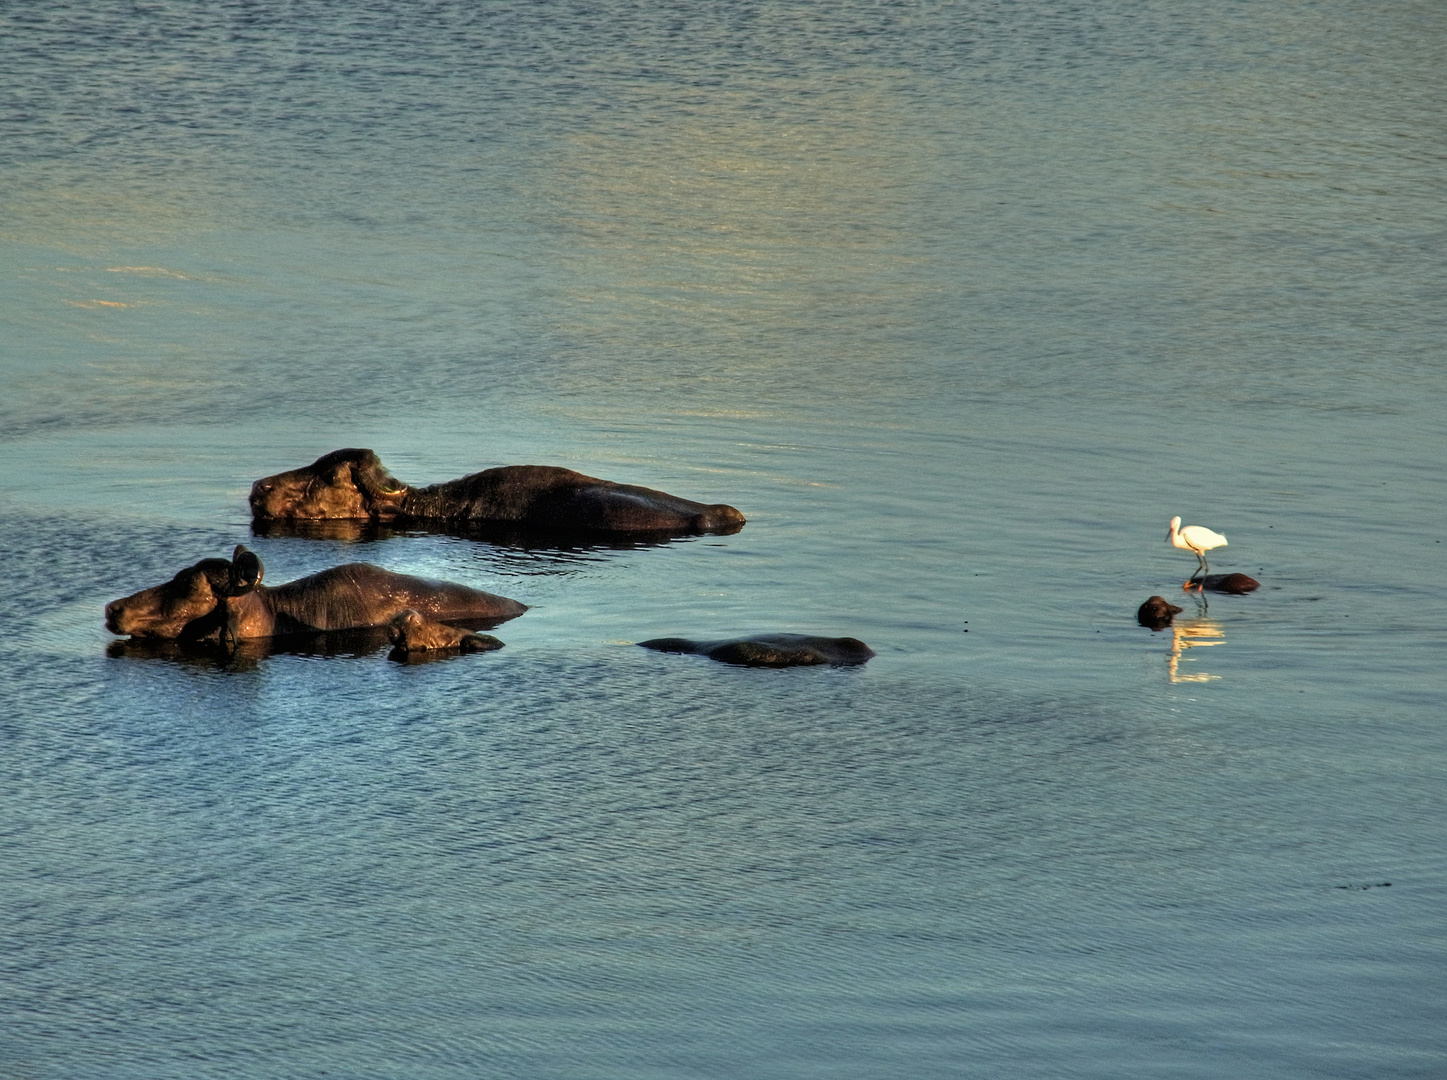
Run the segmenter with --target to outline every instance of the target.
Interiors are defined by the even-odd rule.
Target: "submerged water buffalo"
[[[558,467],[527,465],[498,467],[423,488],[412,488],[391,477],[372,450],[353,448],[334,451],[308,466],[256,480],[249,497],[255,523],[339,520],[415,523],[456,527],[502,525],[555,531],[621,535],[659,533],[727,533],[739,530],[747,520],[736,508],[722,504],[706,505],[647,488],[616,483]]]
[[[755,667],[783,667],[827,664],[837,666],[862,664],[877,654],[864,643],[852,637],[833,638],[809,635],[779,633],[756,635],[742,638],[700,642],[682,638],[659,638],[637,643],[642,647],[662,652],[700,654],[725,663]]]
[[[264,571],[260,560],[243,546],[238,546],[232,559],[207,558],[183,570],[170,581],[105,605],[105,624],[112,633],[140,638],[198,640],[215,638],[225,644],[280,635],[383,627],[409,608],[435,621],[482,627],[496,624],[524,613],[526,606],[514,600],[461,585],[395,573],[367,563],[346,564],[274,587],[260,584]]]
[[[388,636],[395,650],[404,653],[443,651],[478,652],[491,651],[505,647],[504,643],[491,635],[473,633],[465,629],[427,618],[416,610],[406,609],[388,624]]]

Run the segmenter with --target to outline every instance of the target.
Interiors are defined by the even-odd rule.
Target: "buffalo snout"
[[[705,511],[693,520],[692,526],[695,531],[703,533],[731,534],[740,531],[746,523],[746,518],[740,511],[728,504],[714,504],[708,506]]]

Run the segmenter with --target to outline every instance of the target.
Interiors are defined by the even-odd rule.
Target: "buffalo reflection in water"
[[[267,538],[317,539],[347,543],[380,542],[393,539],[422,536],[443,536],[475,541],[501,549],[573,560],[702,540],[717,540],[717,534],[684,534],[665,532],[640,532],[617,537],[517,525],[463,522],[434,525],[412,522],[402,524],[364,520],[335,519],[331,520],[252,521],[252,535]]]
[[[224,647],[217,640],[131,639],[113,641],[106,648],[107,657],[142,660],[163,660],[190,667],[218,670],[247,671],[255,669],[263,659],[277,654],[321,659],[374,657],[385,651],[387,659],[406,665],[425,664],[467,655],[459,649],[408,652],[392,646],[388,626],[242,640],[233,648]]]

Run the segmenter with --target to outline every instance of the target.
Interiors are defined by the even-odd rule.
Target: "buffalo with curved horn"
[[[246,639],[386,626],[409,609],[438,622],[482,627],[495,625],[524,613],[526,606],[514,600],[461,585],[396,573],[365,562],[342,565],[274,587],[261,584],[264,571],[260,558],[239,544],[231,560],[207,558],[177,573],[172,580],[106,604],[105,624],[112,633],[140,638],[198,640],[215,638],[228,645]]]

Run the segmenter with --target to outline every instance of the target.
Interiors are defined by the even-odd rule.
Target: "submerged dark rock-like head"
[[[371,449],[347,448],[327,454],[307,466],[260,479],[253,484],[249,499],[254,518],[261,521],[274,520],[389,519],[397,513],[408,490],[387,472]]]
[[[1152,596],[1140,605],[1137,614],[1139,624],[1154,630],[1163,629],[1171,625],[1174,615],[1179,613],[1184,609],[1170,603],[1160,596]]]

